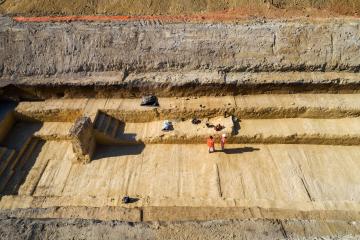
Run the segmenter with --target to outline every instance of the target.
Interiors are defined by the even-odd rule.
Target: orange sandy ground
[[[283,19],[306,18],[327,18],[342,17],[346,16],[325,10],[310,8],[299,10],[280,9],[272,7],[266,8],[243,8],[199,14],[189,15],[152,15],[126,16],[106,16],[102,15],[82,16],[53,16],[31,17],[14,17],[13,20],[20,22],[57,22],[80,21],[125,21],[148,20],[170,22],[231,22],[239,20],[244,20],[257,18],[274,19]],[[351,16],[349,17],[355,18],[359,18],[359,15]]]

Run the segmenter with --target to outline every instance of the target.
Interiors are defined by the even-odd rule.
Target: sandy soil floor
[[[140,200],[130,205],[131,208],[152,206],[165,207],[167,214],[154,210],[145,211],[143,218],[148,220],[161,219],[188,219],[219,218],[232,215],[231,211],[209,215],[214,207],[234,207],[259,206],[266,208],[274,207],[278,209],[306,210],[313,218],[318,210],[324,209],[323,217],[330,216],[325,210],[357,211],[360,196],[357,187],[360,183],[358,172],[360,167],[357,160],[360,152],[358,146],[282,145],[227,145],[226,151],[209,154],[206,145],[174,144],[137,145],[129,146],[99,146],[91,163],[85,165],[73,162],[72,147],[70,141],[46,141],[36,153],[36,159],[21,185],[12,185],[11,192],[20,194],[16,198],[2,197],[0,204],[2,209],[15,208],[66,206],[91,206],[95,207],[114,206],[123,206],[120,199],[125,195],[129,195]],[[171,211],[172,206],[195,207],[211,207],[207,210],[202,210],[186,217],[178,209]],[[294,214],[285,212],[278,215],[285,214]],[[347,219],[353,215],[347,215]]]
[[[204,198],[229,198],[253,200],[260,199],[288,201],[360,201],[360,192],[354,191],[360,183],[360,176],[357,172],[360,167],[357,160],[360,154],[359,147],[295,145],[228,145],[226,151],[212,154],[208,154],[206,145],[160,145],[103,147],[98,149],[93,161],[88,165],[73,164],[71,143],[65,142],[57,142],[49,141],[44,145],[34,166],[34,171],[44,161],[49,160],[34,191],[34,196],[93,196],[97,198],[118,198],[123,195],[127,195],[140,197],[167,198],[189,197]],[[20,194],[33,179],[28,178],[19,190]],[[51,151],[52,157],[48,158]]]

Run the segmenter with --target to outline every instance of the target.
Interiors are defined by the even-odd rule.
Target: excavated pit
[[[358,192],[354,190],[360,180],[357,173],[360,136],[357,102],[358,94],[270,94],[261,95],[211,97],[159,98],[160,107],[140,107],[140,99],[49,99],[44,101],[16,103],[4,114],[2,124],[9,130],[0,143],[4,151],[15,151],[2,157],[1,191],[0,209],[29,208],[44,208],[61,207],[61,215],[54,213],[52,217],[75,217],[108,220],[114,218],[126,221],[180,221],[261,218],[280,219],[353,220],[359,218],[357,202]],[[70,130],[79,116],[88,116],[93,123],[96,148],[90,163],[77,162],[73,149]],[[210,135],[215,135],[217,152],[213,154],[208,154],[205,140]],[[164,118],[173,121],[174,130],[167,132],[160,131]],[[225,151],[219,151],[219,136],[224,133],[229,136]],[[125,206],[120,199],[125,195],[129,195],[139,200]],[[225,128],[219,132],[207,127],[205,123],[222,124]],[[196,125],[190,122],[194,115],[202,121]],[[109,213],[108,206],[119,211],[116,216]],[[87,207],[89,212],[84,216],[80,207]],[[267,117],[261,118],[261,113],[270,112]],[[79,212],[66,212],[79,207]],[[75,113],[68,117],[60,117],[70,113]],[[246,112],[253,112],[245,118]]]
[[[360,220],[360,177],[358,173],[360,168],[360,124],[359,25],[359,20],[287,21],[224,23],[155,23],[151,21],[127,22],[21,23],[1,17],[0,39],[4,39],[0,52],[0,210],[25,218],[75,218],[125,221],[130,222],[268,219],[276,221],[337,221],[344,222]],[[140,107],[141,97],[150,93],[158,95],[159,107]],[[209,154],[205,141],[211,134],[215,137],[217,152]],[[225,150],[221,152],[219,143],[221,134],[228,135]],[[173,122],[173,131],[161,131],[164,120]],[[82,143],[95,141],[93,152],[83,147]],[[121,200],[126,194],[136,200],[125,205]],[[224,128],[218,132],[205,124],[214,125],[221,124]],[[88,124],[82,129],[79,119],[88,119]],[[202,121],[198,124],[192,124],[193,117]]]

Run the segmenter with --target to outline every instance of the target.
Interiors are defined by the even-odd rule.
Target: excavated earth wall
[[[164,23],[159,21],[109,22],[22,23],[3,17],[0,21],[0,86],[8,86],[3,93],[20,94],[12,85],[23,88],[22,96],[27,93],[44,98],[52,97],[77,96],[76,89],[81,89],[82,95],[93,96],[102,96],[117,92],[119,96],[138,96],[145,92],[153,91],[162,96],[246,94],[259,92],[326,91],[356,91],[360,89],[356,74],[360,69],[360,39],[360,20],[335,19],[331,20],[272,21],[257,20],[235,23]],[[70,85],[73,90],[67,90]],[[215,91],[214,85],[219,86]]]

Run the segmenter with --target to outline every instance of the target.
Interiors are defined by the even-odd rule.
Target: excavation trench
[[[11,105],[2,112],[0,148],[0,209],[29,208],[43,209],[32,216],[42,218],[75,217],[106,220],[113,219],[128,221],[169,221],[259,218],[282,219],[327,219],[346,220],[359,218],[358,192],[349,190],[349,184],[354,187],[360,180],[356,170],[360,139],[359,104],[360,95],[356,94],[263,94],[258,95],[210,97],[183,97],[159,98],[159,107],[140,107],[140,98],[106,98],[48,99],[44,101],[22,101]],[[91,161],[87,163],[77,162],[70,131],[79,117],[85,116],[92,122],[96,145]],[[212,134],[215,138],[216,153],[209,154],[205,141]],[[165,132],[161,130],[164,120],[172,120],[173,130]],[[224,151],[220,150],[219,140],[222,133],[228,136]],[[121,200],[126,194],[138,200],[126,206]],[[212,125],[221,124],[224,128],[219,132],[205,124]],[[196,125],[192,123],[193,116],[202,121]],[[56,207],[56,211],[50,214],[48,209]]]
[[[102,22],[18,22],[6,17],[0,18],[0,210],[14,210],[23,218],[76,218],[126,221],[130,222],[232,220],[247,219],[290,219],[351,221],[360,220],[360,161],[360,100],[359,61],[359,21],[350,19],[289,21],[261,20],[233,23],[168,23],[152,21]],[[159,104],[156,108],[140,106],[141,97],[150,94],[157,95]],[[206,141],[210,134],[215,139],[215,152],[210,153]],[[165,120],[172,122],[170,130],[162,131]],[[220,137],[227,136],[224,150],[220,146]],[[131,198],[130,203],[122,202],[124,195]],[[280,232],[287,237],[283,224]],[[221,131],[213,129],[220,123]]]

